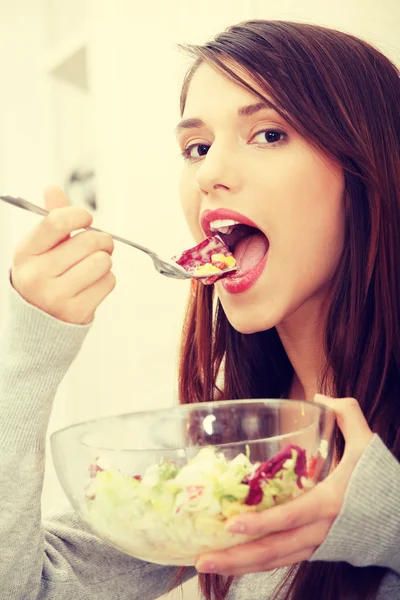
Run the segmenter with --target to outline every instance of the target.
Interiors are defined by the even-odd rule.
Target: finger
[[[271,570],[300,563],[301,562],[309,560],[314,553],[318,547],[309,547],[311,548],[306,548],[301,551],[286,556],[282,558],[272,562],[267,565],[267,569]]]
[[[66,239],[72,232],[89,227],[93,219],[92,215],[82,207],[72,207],[68,206],[54,209],[26,237],[18,247],[14,256],[14,264],[17,265],[25,261],[27,257],[42,254],[53,248]]]
[[[338,509],[335,500],[335,496],[331,490],[331,484],[327,484],[323,481],[313,489],[296,498],[285,504],[275,506],[259,512],[253,512],[241,515],[230,520],[227,529],[234,533],[243,533],[247,535],[266,535],[271,533],[289,530],[306,525],[317,520],[328,518],[332,519],[336,517]]]
[[[45,187],[43,192],[44,196],[44,204],[48,211],[54,210],[58,208],[67,207],[71,205],[66,195],[62,189],[58,186],[54,185],[49,185]],[[57,244],[59,244],[70,237],[69,232],[63,239],[58,241]]]
[[[47,210],[51,211],[57,208],[65,207],[70,205],[69,201],[63,190],[58,186],[52,185],[48,185],[44,190],[44,203]]]
[[[338,425],[343,434],[347,446],[350,441],[354,451],[357,450],[359,455],[362,453],[373,437],[373,433],[370,428],[364,416],[360,406],[356,399],[352,398],[346,398],[334,399],[317,393],[314,398],[315,402],[322,404],[326,406],[335,412]]]
[[[53,185],[47,185],[44,190],[44,204],[48,211],[54,210],[58,208],[67,207],[71,205],[65,193],[59,186]],[[70,232],[64,238],[58,241],[56,245],[58,245],[70,237]]]
[[[72,267],[58,278],[58,293],[63,297],[73,297],[79,294],[86,289],[90,287],[107,274],[112,269],[112,260],[109,254],[104,251],[97,251]]]
[[[319,546],[325,538],[330,528],[332,522],[329,518],[311,524],[288,531],[267,535],[255,541],[230,548],[218,553],[210,553],[201,557],[195,567],[201,570],[203,561],[214,564],[217,572],[221,570],[229,570],[239,568],[250,569],[253,565],[264,564],[279,560],[291,554],[301,552],[306,548],[315,547]]]
[[[116,279],[114,273],[110,271],[105,276],[73,298],[71,302],[71,311],[75,316],[80,311],[82,324],[87,324],[92,321],[94,312],[101,303],[113,290],[116,284]]]
[[[92,222],[93,218],[91,214],[81,207],[71,207],[68,199],[64,192],[59,186],[49,185],[44,190],[44,200],[45,206],[50,213],[28,237],[23,247],[28,254],[37,255],[41,254],[54,247],[70,237],[70,233],[79,229],[88,227]]]
[[[85,258],[98,251],[104,251],[111,255],[114,249],[114,241],[110,234],[91,231],[86,230],[75,235],[60,245],[47,252],[45,256],[45,264],[44,268],[48,277],[58,277],[67,271],[72,267],[85,259]]]
[[[225,576],[232,575],[238,576],[245,575],[250,573],[271,571],[272,570],[297,564],[301,562],[309,560],[317,548],[311,547],[298,552],[290,554],[282,558],[272,562],[255,564],[244,568],[242,567],[238,567],[232,570],[211,571]]]

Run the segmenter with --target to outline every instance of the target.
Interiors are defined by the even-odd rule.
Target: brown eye
[[[182,152],[183,157],[186,159],[196,159],[205,156],[208,152],[210,146],[206,144],[192,144]]]
[[[266,129],[268,130],[263,130],[255,134],[252,141],[259,143],[270,145],[275,145],[282,142],[286,140],[287,136],[286,133],[280,130],[270,129]]]

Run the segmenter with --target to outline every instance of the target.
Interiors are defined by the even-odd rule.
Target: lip
[[[252,269],[246,273],[240,276],[235,275],[235,273],[226,277],[219,282],[226,292],[230,294],[238,294],[246,292],[249,289],[255,284],[263,272],[267,262],[269,251],[267,250],[266,254],[260,262]]]
[[[210,227],[210,223],[215,220],[232,220],[240,222],[242,224],[250,226],[255,228],[261,230],[255,223],[245,216],[240,213],[230,209],[223,208],[219,209],[214,210],[208,209],[203,212],[200,220],[202,228],[207,237],[211,236],[213,232],[212,232]]]

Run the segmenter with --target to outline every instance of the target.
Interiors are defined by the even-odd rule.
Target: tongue
[[[254,268],[264,257],[268,250],[269,246],[268,240],[265,235],[260,232],[256,232],[240,240],[235,247],[233,253],[237,263],[237,272],[233,275],[243,275]]]

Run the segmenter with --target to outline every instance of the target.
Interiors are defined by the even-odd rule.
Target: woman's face
[[[186,154],[180,188],[181,199],[186,219],[197,243],[210,234],[210,222],[226,219],[242,222],[249,220],[261,231],[241,240],[233,250],[241,269],[233,278],[220,280],[215,285],[226,315],[233,327],[244,334],[262,331],[281,324],[296,313],[305,315],[308,307],[315,312],[315,307],[325,299],[342,250],[344,237],[344,179],[342,169],[307,142],[273,109],[261,106],[259,98],[231,81],[204,62],[195,73],[189,87],[183,119],[178,131],[178,142]]]

